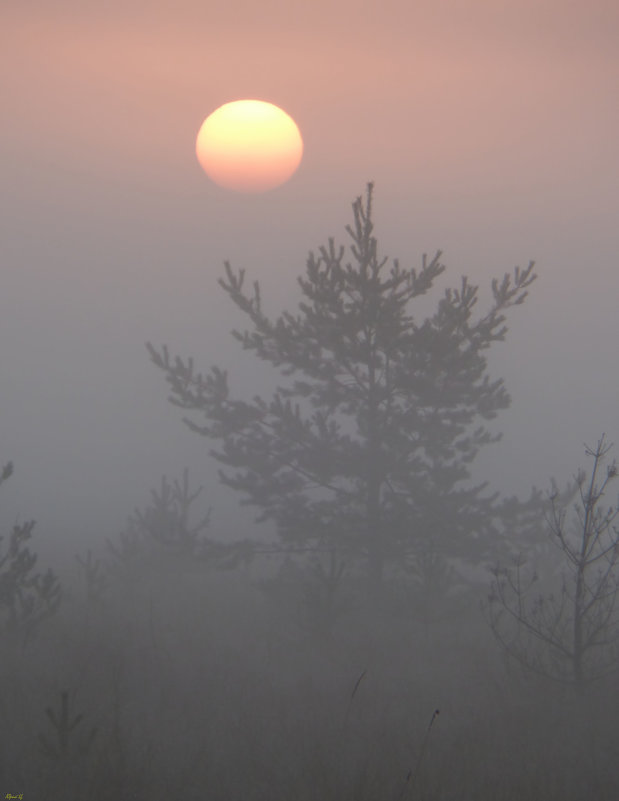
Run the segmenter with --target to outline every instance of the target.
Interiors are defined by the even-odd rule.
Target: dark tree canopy
[[[249,294],[244,289],[244,270],[235,273],[228,262],[220,285],[249,319],[250,329],[233,333],[242,347],[280,370],[283,380],[270,399],[239,400],[230,396],[226,371],[214,367],[208,375],[195,371],[192,359],[171,358],[165,345],[160,352],[148,345],[153,362],[167,375],[172,403],[199,416],[185,421],[193,430],[221,443],[211,454],[223,465],[220,479],[260,510],[258,520],[273,520],[284,542],[311,545],[367,557],[371,576],[379,579],[389,558],[405,559],[429,553],[480,558],[492,498],[483,497],[484,485],[470,486],[470,466],[481,447],[500,438],[483,425],[509,406],[510,399],[502,380],[488,376],[486,350],[506,336],[505,310],[522,303],[535,276],[532,264],[492,282],[492,300],[486,312],[474,317],[479,291],[464,276],[458,289],[446,289],[433,314],[423,320],[414,314],[415,299],[428,293],[444,270],[440,251],[431,258],[423,257],[421,269],[407,269],[379,254],[372,221],[373,185],[368,184],[366,195],[353,203],[353,224],[345,228],[350,238],[350,254],[332,240],[308,257],[305,274],[298,279],[302,297],[296,314],[285,312],[273,322],[263,311],[258,282]]]

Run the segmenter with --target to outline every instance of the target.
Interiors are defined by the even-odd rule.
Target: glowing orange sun
[[[217,184],[228,189],[248,193],[258,193],[268,191],[286,182],[298,168],[303,154],[303,143],[298,127],[292,118],[280,108],[270,103],[257,100],[239,100],[221,105],[205,119],[198,133],[196,144],[197,157],[206,174]]]

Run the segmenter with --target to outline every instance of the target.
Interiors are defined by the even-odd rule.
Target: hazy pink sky
[[[93,4],[28,4],[5,13],[4,81],[8,79],[8,148],[18,159],[25,151],[40,170],[53,163],[93,176],[120,175],[128,185],[183,188],[195,176],[192,141],[205,114],[229,99],[256,96],[279,103],[297,119],[308,145],[302,178],[306,184],[363,181],[369,176],[427,190],[437,183],[464,184],[483,199],[496,192],[542,194],[546,200],[591,202],[602,191],[608,200],[618,180],[614,148],[618,114],[615,94],[619,79],[617,44],[619,14],[614,3],[494,2],[408,3],[251,3],[107,4],[96,12]]]
[[[496,423],[507,435],[487,464],[508,465],[496,482],[544,483],[551,473],[566,479],[582,460],[582,442],[605,432],[619,442],[619,376],[616,366],[619,283],[619,156],[619,6],[614,2],[481,2],[227,2],[5,3],[0,11],[3,181],[0,264],[0,461],[14,458],[18,474],[3,491],[8,509],[74,533],[87,515],[115,528],[163,474],[207,463],[207,444],[185,431],[142,345],[148,338],[203,364],[237,365],[240,387],[250,366],[237,357],[228,330],[236,321],[216,284],[224,257],[262,281],[273,310],[296,305],[295,277],[303,270],[307,252],[333,234],[343,239],[351,202],[369,180],[375,180],[377,231],[383,252],[416,266],[423,252],[444,249],[448,286],[465,273],[485,287],[491,277],[536,258],[542,274],[528,305],[514,313],[510,339],[492,355],[494,373],[505,377],[514,407]],[[243,197],[211,185],[195,161],[194,140],[203,118],[218,105],[245,96],[276,102],[297,120],[305,141],[305,160],[290,183],[266,195]]]

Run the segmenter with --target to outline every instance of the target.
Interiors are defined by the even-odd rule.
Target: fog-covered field
[[[84,568],[67,559],[65,597],[56,614],[44,622],[25,644],[3,642],[0,706],[3,721],[0,760],[2,791],[33,799],[193,799],[197,801],[277,799],[493,799],[615,799],[619,780],[616,680],[609,680],[579,698],[573,691],[528,678],[502,658],[478,605],[488,590],[483,584],[439,597],[394,579],[375,598],[358,578],[344,574],[329,602],[313,567],[283,566],[276,555],[231,571],[155,548],[106,572],[106,587],[99,592],[92,581],[89,600]]]

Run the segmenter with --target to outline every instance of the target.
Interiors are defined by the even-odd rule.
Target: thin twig
[[[431,731],[433,725],[435,720],[440,713],[440,709],[436,708],[433,713],[425,734],[414,768],[409,769],[408,773],[401,791],[398,797],[398,801],[403,798],[407,790],[411,792],[414,787],[415,783],[423,758],[425,754]]]

